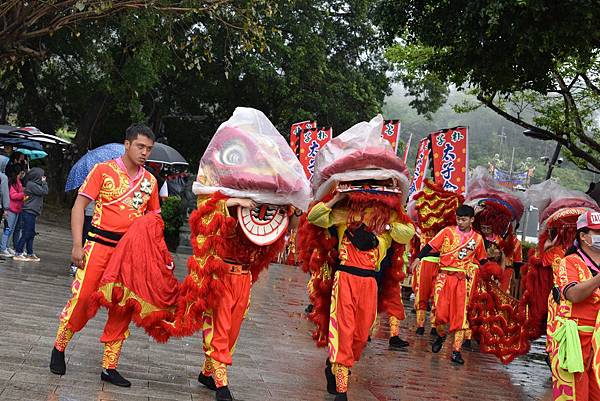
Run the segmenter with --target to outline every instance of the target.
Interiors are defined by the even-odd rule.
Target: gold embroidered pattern
[[[213,377],[217,388],[224,387],[228,385],[227,366],[223,363],[215,360],[211,358],[214,369]]]
[[[74,332],[69,329],[65,321],[61,321],[58,328],[55,342],[54,347],[59,351],[64,352],[67,346],[71,340],[74,334]]]
[[[337,363],[333,363],[331,368],[334,375],[336,379],[336,389],[338,393],[346,393],[348,389],[348,383],[349,369],[345,366]]]
[[[105,343],[103,356],[102,363],[102,367],[105,369],[116,369],[117,367],[123,344],[124,340],[118,340]]]

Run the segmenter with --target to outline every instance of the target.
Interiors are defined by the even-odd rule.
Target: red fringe
[[[523,266],[522,280],[524,291],[520,301],[520,306],[522,310],[528,312],[528,318],[525,323],[529,338],[533,340],[546,333],[546,329],[548,308],[548,299],[553,286],[553,277],[552,268],[547,266],[543,266],[542,261],[536,254],[535,249],[529,251],[528,263]]]
[[[456,224],[456,210],[460,204],[464,203],[464,197],[460,194],[449,191],[443,189],[441,184],[437,184],[427,178],[424,183],[424,189],[417,193],[413,199],[418,204],[426,204],[431,211],[425,215],[422,206],[418,212],[418,224],[422,234],[431,238],[440,231],[447,226]]]
[[[501,273],[500,267],[489,261],[482,268],[477,276],[476,287],[469,304],[469,310],[468,315],[470,326],[479,342],[481,352],[492,354],[497,356],[503,364],[508,364],[517,356],[526,354],[529,350],[530,344],[527,330],[524,324],[526,317],[525,311],[521,308],[519,302],[502,291],[490,278]]]

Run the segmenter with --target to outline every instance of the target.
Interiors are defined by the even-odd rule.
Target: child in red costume
[[[460,352],[465,333],[469,328],[467,317],[467,309],[472,282],[467,277],[472,264],[482,264],[487,257],[483,239],[480,234],[473,230],[474,210],[470,206],[462,205],[457,210],[457,226],[446,227],[431,240],[422,250],[413,263],[418,264],[422,258],[429,256],[432,252],[440,252],[440,269],[435,286],[435,317],[438,335],[432,346],[432,350],[435,354],[440,351],[446,338],[445,324],[449,324],[449,332],[455,334],[451,361],[460,364],[464,363]]]

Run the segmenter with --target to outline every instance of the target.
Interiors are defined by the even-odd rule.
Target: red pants
[[[468,293],[471,291],[464,273],[456,272],[447,273],[441,270],[437,277],[435,288],[435,295],[434,299],[435,307],[435,320],[437,325],[449,324],[449,331],[451,332],[469,328],[467,317]]]
[[[514,271],[512,267],[506,267],[502,275],[500,282],[500,288],[505,292],[509,292],[512,281],[512,279],[514,275]]]
[[[203,316],[203,348],[205,355],[217,361],[228,365],[232,365],[232,357],[241,326],[247,312],[250,302],[251,274],[226,274],[223,279],[223,284],[225,288],[223,294],[218,294],[220,298],[218,306],[211,310],[206,311]]]
[[[433,298],[435,282],[439,269],[438,263],[425,260],[423,260],[415,271],[414,280],[414,288],[415,298],[414,305],[416,310],[426,311],[429,300]]]
[[[554,400],[567,401],[600,401],[600,387],[595,378],[592,361],[593,357],[592,344],[592,333],[588,333],[579,331],[579,335],[581,343],[585,371],[578,373],[571,373],[558,367],[558,351],[556,346],[554,346],[551,355],[551,365],[553,385],[553,394]]]
[[[377,284],[375,279],[370,277],[361,277],[340,271],[336,271],[332,292],[329,331],[329,361],[348,367],[352,367],[355,361],[359,360],[363,350],[367,343],[370,330],[376,317],[377,311]]]
[[[108,262],[113,252],[114,248],[95,242],[87,241],[84,248],[84,268],[77,270],[76,275],[71,287],[72,295],[60,314],[60,322],[73,332],[79,332],[87,323],[94,313],[92,296],[97,292],[99,283]],[[105,343],[125,339],[129,336],[128,326],[131,320],[131,312],[121,313],[108,309],[108,317],[100,341]]]

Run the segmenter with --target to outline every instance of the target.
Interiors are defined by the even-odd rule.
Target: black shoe
[[[409,346],[409,342],[406,341],[399,338],[399,336],[394,336],[389,338],[389,347],[395,349],[405,348],[405,347]]]
[[[51,354],[51,359],[49,367],[51,372],[58,375],[64,375],[66,372],[65,354],[54,347]]]
[[[228,388],[228,386],[222,386],[224,387],[217,388],[215,393],[216,395],[215,397],[216,401],[233,401],[233,398]]]
[[[369,335],[367,341],[370,342],[372,341],[371,335],[370,337]]]
[[[131,387],[131,382],[126,379],[122,377],[116,369],[104,369],[101,374],[101,380],[104,381],[109,382],[114,385],[121,387]]]
[[[432,347],[432,351],[433,353],[437,353],[441,350],[443,345],[446,338],[445,336],[437,336],[436,340],[433,342]]]
[[[314,305],[313,304],[309,304],[305,309],[305,313],[308,314],[312,313],[314,309]]]
[[[327,392],[334,395],[338,394],[337,390],[336,389],[336,380],[331,368],[330,364],[326,366],[325,371],[325,375],[327,383]]]
[[[430,335],[433,336],[438,336],[437,329],[434,327],[432,327],[430,331]]]
[[[459,351],[454,351],[452,352],[451,361],[454,363],[462,365],[464,364],[464,361]]]
[[[416,334],[419,335],[424,335],[425,330],[424,327],[418,327],[416,330]]]
[[[469,339],[463,341],[462,348],[469,349],[467,350],[472,350],[472,341]]]
[[[334,401],[346,401],[348,400],[347,395],[347,393],[338,393],[334,399]]]
[[[207,376],[202,373],[200,373],[198,377],[198,382],[200,383],[206,387],[211,390],[216,391],[217,389],[216,385],[212,376]]]

